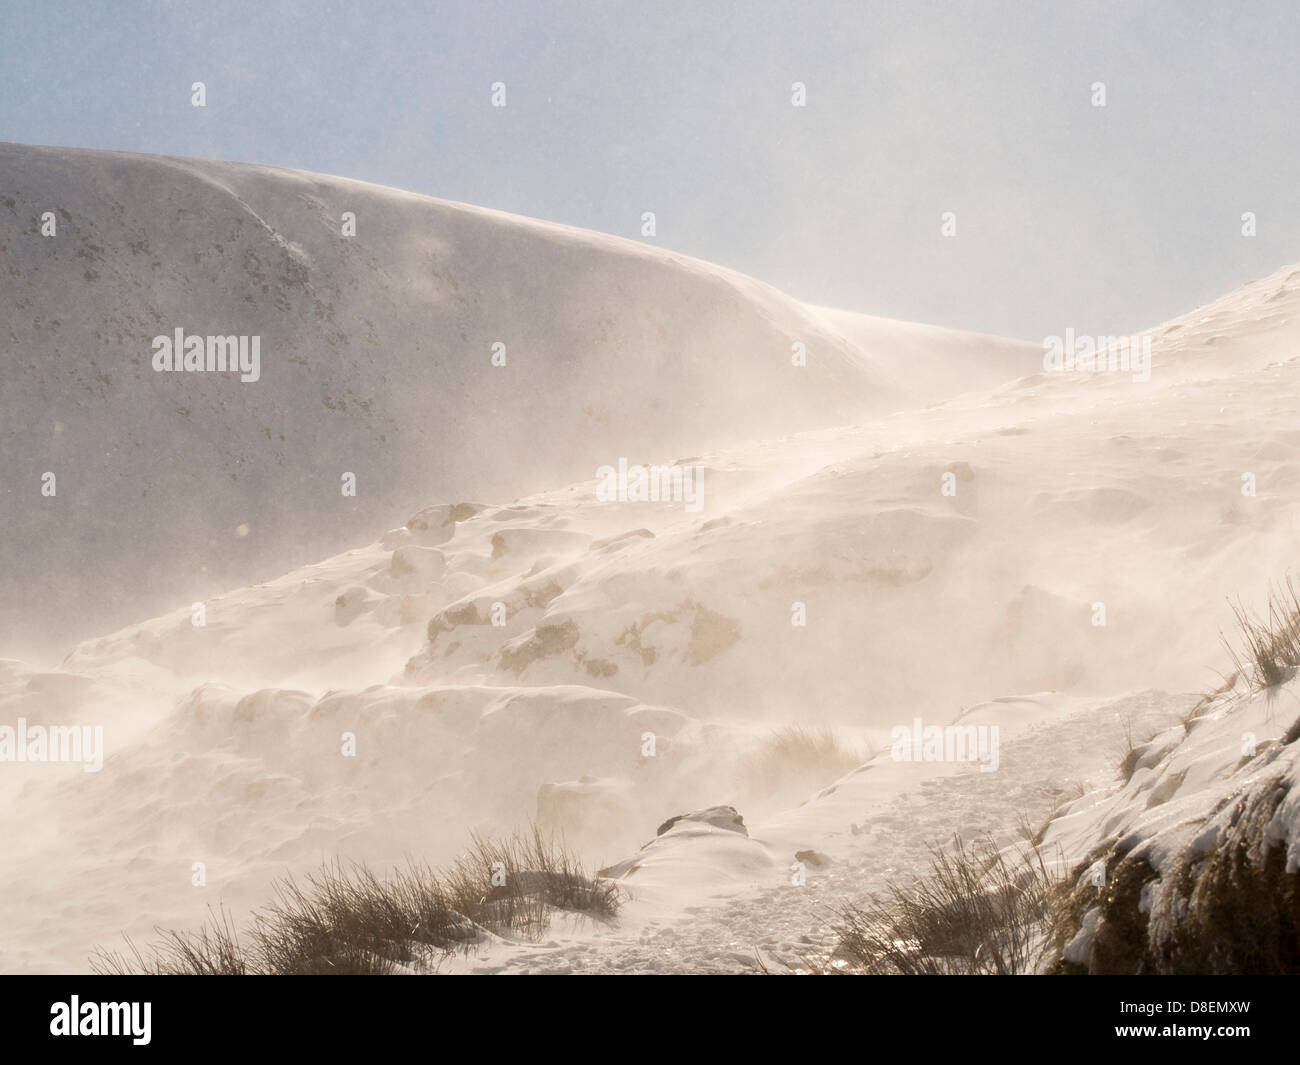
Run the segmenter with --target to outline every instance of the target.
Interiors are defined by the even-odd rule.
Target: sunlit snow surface
[[[1297,270],[1286,269],[1152,331],[1152,376],[1045,374],[1031,345],[805,306],[747,277],[642,245],[337,179],[240,165],[1,146],[3,241],[15,298],[6,303],[5,449],[17,480],[7,486],[3,577],[14,658],[0,662],[0,723],[103,725],[104,765],[0,765],[0,970],[81,970],[92,947],[199,923],[219,901],[239,915],[267,900],[272,878],[338,858],[385,864],[452,858],[472,831],[507,831],[534,818],[561,830],[593,868],[622,862],[627,901],[615,926],[559,917],[541,943],[492,942],[446,968],[492,971],[723,971],[793,967],[827,952],[827,927],[839,903],[926,869],[926,844],[987,831],[1010,841],[1020,814],[1040,819],[1083,790],[1047,838],[1077,859],[1122,829],[1168,849],[1201,830],[1213,804],[1256,772],[1296,773],[1289,753],[1239,769],[1242,732],[1275,738],[1295,716],[1294,698],[1225,697],[1191,733],[1175,723],[1216,680],[1230,594],[1255,605],[1294,559],[1300,458]],[[796,793],[753,778],[748,759],[772,727],[830,724],[864,751],[862,768]],[[152,373],[148,339],[173,327],[263,335],[263,380],[253,385]],[[953,719],[1000,728],[999,768],[893,759],[892,728]],[[597,469],[620,462],[702,466],[703,506],[599,499]],[[112,617],[50,669],[18,634],[29,611],[46,637]],[[1115,774],[1132,722],[1169,739],[1125,788]],[[719,804],[742,811],[746,834],[692,821],[655,836],[668,817]],[[65,209],[56,250],[26,231],[47,201]],[[58,505],[15,486],[61,469]],[[793,886],[790,865],[803,849],[831,859]],[[1295,802],[1276,828],[1295,862]],[[359,213],[353,243],[337,236],[341,210]],[[339,496],[341,472],[357,473],[357,499]],[[490,365],[495,340],[508,346],[507,366]]]

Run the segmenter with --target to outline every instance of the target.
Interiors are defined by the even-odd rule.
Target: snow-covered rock
[[[1129,782],[1103,801],[1082,798],[1051,826],[1045,843],[1063,849],[1078,880],[1072,898],[1078,928],[1062,954],[1065,969],[1095,973],[1293,972],[1300,961],[1290,953],[1300,938],[1300,720],[1295,682],[1280,688],[1250,692],[1235,688],[1200,707],[1196,715],[1148,743]]]

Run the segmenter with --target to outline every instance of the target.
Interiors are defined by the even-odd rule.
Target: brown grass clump
[[[860,750],[845,741],[829,726],[812,727],[796,725],[779,728],[769,734],[745,765],[745,777],[752,792],[769,795],[782,795],[791,791],[812,789],[830,784],[871,758],[871,750]]]
[[[955,835],[950,850],[933,847],[931,872],[911,886],[890,885],[886,894],[860,906],[850,906],[841,911],[836,956],[845,965],[840,971],[873,974],[929,975],[942,974],[1009,974],[1031,972],[1047,951],[1054,917],[1064,892],[1037,847],[1025,846],[1013,852],[1000,849],[991,837],[983,837],[968,845]]]
[[[1300,664],[1300,588],[1289,575],[1284,584],[1270,590],[1266,618],[1250,614],[1241,603],[1230,604],[1238,625],[1238,646],[1222,639],[1238,673],[1258,689],[1272,688],[1291,678]]]
[[[612,882],[591,878],[564,845],[534,828],[499,840],[475,834],[466,853],[443,872],[413,863],[383,879],[360,863],[345,870],[337,861],[305,877],[302,885],[289,876],[275,883],[275,901],[254,915],[242,938],[226,911],[213,915],[198,932],[160,930],[160,941],[144,952],[128,941],[124,953],[98,949],[90,960],[94,971],[105,974],[204,975],[387,974],[402,966],[424,969],[458,950],[467,949],[485,932],[534,938],[546,929],[553,910],[577,911],[599,919],[613,919],[621,903],[618,888]]]

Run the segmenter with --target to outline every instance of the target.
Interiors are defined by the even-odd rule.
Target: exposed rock
[[[455,535],[456,521],[452,514],[452,504],[439,504],[422,509],[406,521],[406,527],[415,543],[424,546],[436,546],[450,540]]]
[[[796,852],[794,857],[796,861],[801,862],[808,866],[816,868],[823,868],[832,864],[832,859],[823,853],[810,849],[804,849]]]
[[[345,627],[367,610],[367,606],[375,599],[365,588],[358,586],[351,586],[336,597],[334,607],[334,619],[337,624]]]
[[[570,619],[558,624],[540,624],[529,634],[503,647],[499,658],[500,666],[519,675],[531,664],[540,659],[555,656],[573,648],[579,639],[579,629],[574,620]]]
[[[741,815],[733,806],[714,806],[690,813],[672,817],[659,826],[655,835],[661,836],[680,822],[689,821],[702,823],[748,836],[748,832]]]
[[[446,567],[445,555],[436,548],[406,545],[398,548],[393,553],[389,568],[389,575],[394,578],[418,577],[426,581],[436,580],[443,575]]]

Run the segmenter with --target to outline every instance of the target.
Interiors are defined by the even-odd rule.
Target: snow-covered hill
[[[586,476],[612,456],[675,456],[760,435],[846,423],[905,404],[895,343],[913,327],[884,322],[846,337],[819,314],[750,278],[643,244],[334,177],[232,163],[0,144],[0,249],[5,265],[0,317],[4,381],[4,524],[0,531],[0,647],[46,648],[329,555],[436,498],[501,497]],[[153,339],[184,335],[260,337],[258,381],[230,373],[155,373]],[[971,364],[1000,367],[1028,345],[958,334],[955,346]],[[34,574],[55,574],[36,601],[25,594]],[[55,498],[40,494],[46,472],[57,475]],[[356,496],[342,495],[342,477],[356,477]]]
[[[124,604],[167,598],[173,609],[79,642],[57,669],[0,662],[0,721],[103,726],[104,767],[6,763],[0,777],[0,893],[15,911],[0,929],[0,969],[80,967],[93,944],[199,922],[219,899],[236,911],[264,902],[273,877],[330,859],[445,861],[473,831],[507,830],[532,818],[565,832],[591,864],[619,865],[630,897],[619,932],[579,930],[554,950],[503,944],[467,966],[572,970],[742,967],[741,954],[789,965],[831,901],[925,866],[927,838],[1014,830],[1019,813],[1043,815],[1073,781],[1090,797],[1062,846],[1084,855],[1106,844],[1105,832],[1082,814],[1105,800],[1120,825],[1151,801],[1141,781],[1115,792],[1116,749],[1133,713],[1162,726],[1184,714],[1221,664],[1228,594],[1256,601],[1293,560],[1300,484],[1300,269],[1289,268],[1151,332],[1151,375],[1044,373],[1038,348],[805,306],[739,275],[640,245],[335,179],[226,164],[7,147],[0,175],[23,177],[2,244],[19,297],[4,309],[12,391],[6,390],[6,587],[64,595],[34,616],[57,620],[82,595],[89,616],[120,581]],[[195,330],[263,335],[259,383],[151,372],[148,338],[171,322]],[[853,773],[783,790],[752,770],[769,730],[790,723],[834,725],[862,754]],[[892,759],[893,729],[956,721],[1001,732],[997,766]],[[606,493],[619,464],[653,463],[698,494],[654,503]],[[695,818],[655,835],[669,816],[722,804],[742,810],[746,832]],[[788,868],[801,850],[831,859],[795,888]],[[27,229],[48,201],[64,210],[57,239]],[[62,470],[56,500],[26,490],[51,466]],[[356,501],[338,494],[343,470],[359,474]],[[338,236],[341,211],[357,212],[357,238]],[[237,573],[249,583],[216,595],[214,582]],[[492,340],[508,344],[507,366],[490,365]],[[794,341],[806,343],[807,366],[791,365]],[[11,625],[32,606],[10,595]]]

